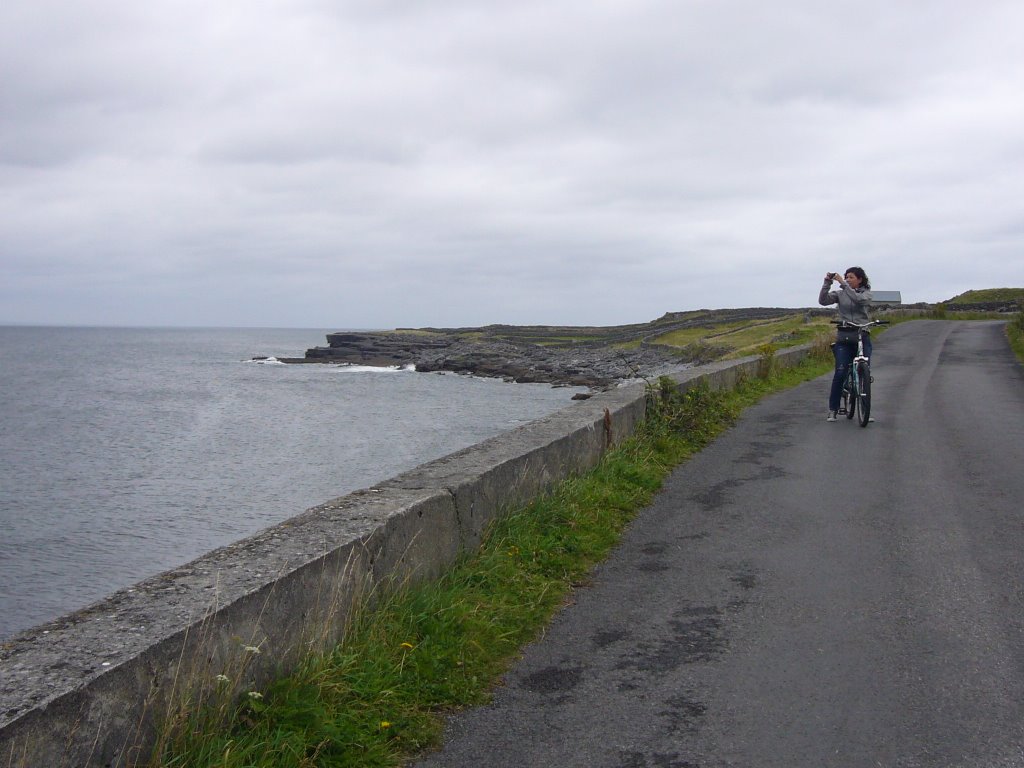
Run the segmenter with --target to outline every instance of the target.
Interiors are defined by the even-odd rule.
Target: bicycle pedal
[[[845,415],[847,412],[846,408],[840,408],[837,412],[838,415]]]

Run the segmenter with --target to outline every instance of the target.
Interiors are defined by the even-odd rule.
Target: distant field
[[[830,320],[835,316],[833,311],[815,308],[747,308],[670,312],[651,322],[617,326],[596,327],[572,326],[520,326],[494,325],[475,328],[451,328],[399,329],[399,333],[432,335],[474,342],[500,342],[556,348],[597,345],[623,349],[635,349],[643,345],[654,345],[674,351],[681,360],[701,362],[759,354],[769,345],[775,348],[784,348],[818,340],[831,334]],[[1024,288],[995,288],[968,291],[937,305],[917,305],[913,308],[882,310],[882,314],[897,322],[914,317],[946,317],[946,306],[959,319],[1003,317],[994,306],[979,306],[986,304],[1024,302]]]
[[[764,321],[738,321],[702,328],[692,328],[677,330],[649,340],[654,343],[684,348],[697,344],[709,345],[718,349],[721,357],[737,357],[756,353],[767,344],[782,347],[792,346],[812,341],[817,336],[831,331],[828,317],[816,316],[808,317],[801,311],[780,318]]]

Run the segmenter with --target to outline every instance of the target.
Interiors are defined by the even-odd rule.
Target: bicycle
[[[861,427],[866,427],[870,420],[871,402],[871,389],[872,377],[870,371],[870,360],[864,353],[864,335],[871,326],[886,325],[888,321],[875,321],[859,324],[842,321],[831,321],[838,326],[839,337],[835,343],[851,343],[843,338],[843,330],[856,334],[857,351],[852,361],[842,387],[840,413],[845,413],[847,419],[852,420],[859,412],[859,422]]]

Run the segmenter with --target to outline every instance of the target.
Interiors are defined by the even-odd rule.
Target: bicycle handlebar
[[[847,321],[838,320],[834,320],[829,323],[839,326],[852,327],[862,329],[875,325],[883,325],[890,324],[892,321],[882,320],[873,320],[863,324],[860,324]]]

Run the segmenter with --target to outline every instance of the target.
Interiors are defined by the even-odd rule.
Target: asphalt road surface
[[[1024,766],[1024,373],[1009,350],[999,323],[922,321],[896,326],[875,341],[873,422],[863,429],[854,421],[826,422],[828,376],[775,396],[747,411],[738,425],[677,471],[628,532],[622,544],[507,676],[491,704],[451,718],[444,749],[416,764],[421,768],[556,767],[613,768],[943,766]]]

